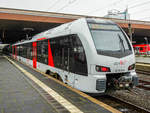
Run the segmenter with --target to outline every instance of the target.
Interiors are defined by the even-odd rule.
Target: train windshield
[[[131,47],[128,41],[126,36],[125,35],[117,25],[113,24],[89,24],[89,26],[93,40],[98,54],[109,55],[107,56],[122,57],[128,55],[132,53]]]

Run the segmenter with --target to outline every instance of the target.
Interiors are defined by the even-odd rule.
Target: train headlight
[[[132,70],[135,69],[135,64],[133,64],[129,66],[128,69],[128,70]]]
[[[119,84],[119,87],[122,88],[123,86],[123,84]]]
[[[96,71],[99,72],[110,72],[110,68],[102,66],[100,66],[96,65]]]
[[[125,87],[129,87],[129,84],[125,84]]]

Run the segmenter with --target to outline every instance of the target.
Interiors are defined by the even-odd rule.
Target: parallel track
[[[137,87],[142,89],[150,91],[150,82],[149,81],[139,80],[139,85]]]
[[[139,85],[137,87],[145,90],[149,90],[150,92],[150,82],[149,81],[139,80]],[[141,69],[136,69],[136,72],[140,74],[144,74],[145,75],[150,76],[150,71],[140,70]],[[141,64],[145,64],[148,65],[146,64],[150,65],[149,63],[144,63],[138,62],[137,63]]]
[[[123,113],[150,113],[150,110],[148,110],[146,109],[131,103],[124,100],[120,98],[109,95],[105,95],[105,96],[94,97],[97,99],[113,107],[117,109]]]
[[[150,71],[148,71],[140,69],[136,69],[136,72],[141,74],[150,75]],[[140,64],[145,64],[150,66],[150,63],[138,62],[135,63]]]
[[[140,74],[149,75],[150,75],[150,71],[147,71],[136,69],[136,72]]]
[[[137,62],[135,63],[144,64],[149,64],[150,66],[150,63],[141,62]]]
[[[141,69],[136,69],[136,72],[141,74],[150,75],[150,71],[148,71]],[[138,62],[135,63],[139,64],[143,64],[144,65],[145,64],[150,66],[150,63]]]

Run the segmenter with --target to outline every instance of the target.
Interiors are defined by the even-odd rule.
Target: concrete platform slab
[[[30,110],[36,113],[41,112],[36,109],[42,108],[42,109],[41,113],[51,113],[55,112],[62,113],[76,112],[77,113],[81,112],[88,113],[112,113],[110,112],[116,113],[120,113],[120,112],[114,109],[109,106],[105,105],[96,104],[96,102],[90,101],[93,99],[89,99],[80,95],[80,93],[77,93],[70,89],[64,85],[60,84],[54,80],[49,78],[48,76],[45,76],[38,72],[39,71],[34,70],[27,66],[15,60],[14,60],[10,63],[14,62],[14,65],[16,65],[20,68],[21,72],[11,64],[5,59],[4,58],[0,58],[0,65],[4,65],[4,67],[0,68],[0,72],[5,68],[10,68],[10,71],[5,71],[3,74],[4,77],[6,73],[8,77],[6,81],[12,81],[12,87],[7,86],[8,82],[5,81],[5,86],[3,86],[3,91],[14,89],[14,88],[17,90],[12,90],[16,93],[11,93],[5,97],[3,97],[4,93],[2,94],[2,104],[4,104],[2,108],[2,110],[7,110],[8,107],[4,108],[9,104],[7,103],[11,103],[15,101],[14,108],[19,108],[15,111],[18,112],[23,111],[27,109],[30,113]],[[9,96],[14,99],[14,98],[16,99],[6,103],[3,100],[8,100]],[[66,104],[63,99],[69,103],[70,104]],[[3,77],[0,76],[0,80],[3,80]],[[32,109],[30,106],[33,106],[33,110]],[[14,74],[10,75],[8,75],[12,73]],[[44,98],[46,99],[44,101],[43,97]],[[30,76],[26,76],[26,74],[28,75]],[[14,110],[12,106],[12,110]],[[21,99],[24,98],[25,96],[25,99]],[[17,81],[15,82],[13,82],[13,81]],[[79,112],[76,111],[80,110],[79,111]],[[13,84],[16,83],[18,84]],[[22,107],[17,107],[20,106]]]
[[[24,74],[22,73],[13,65],[4,58],[2,57],[0,57],[0,113],[56,113],[56,110],[49,104],[48,104],[46,100],[44,100],[42,96],[28,83],[26,79]]]

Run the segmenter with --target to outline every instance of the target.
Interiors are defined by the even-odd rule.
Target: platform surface
[[[56,113],[56,110],[45,101],[41,96],[27,81],[25,77],[14,65],[10,64],[7,60],[2,57],[0,57],[0,113]]]
[[[0,113],[68,113],[70,112],[66,106],[61,105],[61,102],[59,102],[46,92],[32,80],[28,77],[16,67],[5,58],[4,57],[0,57]],[[59,84],[55,81],[52,80],[47,77],[44,76],[40,73],[21,63],[17,61],[11,59],[12,61],[25,70],[29,73],[31,74],[47,86],[49,87],[56,92],[63,98],[65,99],[73,105],[82,112],[87,113],[111,113],[111,110],[106,109],[103,107],[83,97],[77,93]]]
[[[150,56],[144,57],[145,56],[141,57],[143,56],[139,57],[136,57],[136,62],[146,63],[150,63]]]

